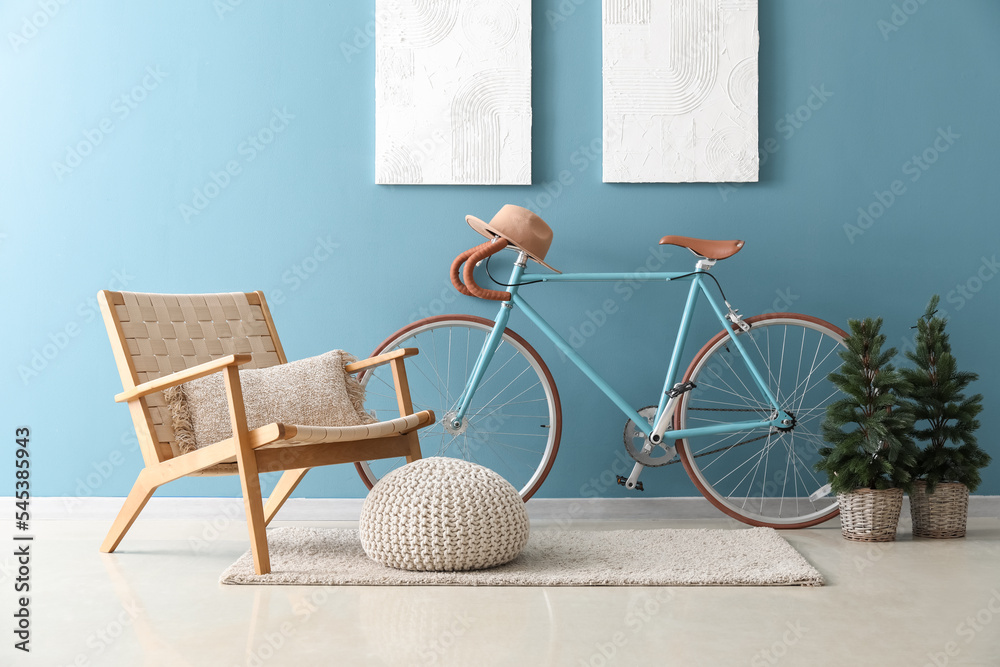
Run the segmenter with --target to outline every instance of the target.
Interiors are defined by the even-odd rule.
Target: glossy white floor
[[[897,543],[873,546],[844,542],[835,521],[825,527],[782,533],[828,580],[823,588],[656,588],[240,587],[219,585],[218,574],[248,548],[243,524],[234,521],[217,533],[208,522],[140,519],[116,555],[101,555],[96,547],[108,526],[105,521],[35,521],[36,539],[32,546],[31,655],[11,649],[13,595],[9,556],[0,575],[5,642],[0,652],[0,664],[61,666],[76,665],[367,665],[712,665],[1000,665],[1000,518],[972,518],[966,540],[913,540],[904,519]],[[574,527],[593,529],[673,527],[738,528],[731,521],[578,522]],[[351,523],[308,524],[349,527]]]

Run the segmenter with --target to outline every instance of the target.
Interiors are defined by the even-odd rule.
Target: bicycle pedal
[[[617,484],[623,486],[627,486],[628,478],[624,476],[618,475],[616,477]],[[640,491],[644,491],[643,484],[640,480],[635,485],[634,489]]]
[[[697,386],[694,382],[688,381],[689,382],[679,383],[675,385],[669,390],[666,392],[668,397],[672,399],[676,398],[689,391],[693,390]]]

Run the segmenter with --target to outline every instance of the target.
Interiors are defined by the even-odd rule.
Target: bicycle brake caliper
[[[744,332],[748,332],[751,328],[751,324],[744,321],[743,317],[739,313],[738,309],[734,309],[728,301],[724,301],[725,305],[727,306],[728,312],[725,318]]]

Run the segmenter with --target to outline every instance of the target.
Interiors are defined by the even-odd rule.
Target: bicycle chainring
[[[653,445],[649,451],[642,451],[647,443],[646,435],[637,427],[634,421],[630,419],[626,423],[623,435],[624,442],[627,453],[635,461],[647,467],[657,467],[667,465],[674,461],[676,457],[675,447],[671,445],[665,445],[666,439],[658,445]],[[658,406],[653,405],[638,409],[639,415],[644,418],[652,425]],[[668,431],[674,425],[672,419]]]

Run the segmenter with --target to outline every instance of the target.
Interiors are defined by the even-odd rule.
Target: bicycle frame
[[[668,393],[675,386],[681,357],[699,294],[708,302],[750,372],[760,391],[775,411],[771,419],[671,430],[669,435],[674,439],[730,433],[765,427],[782,427],[792,419],[780,406],[747,353],[726,314],[706,285],[704,276],[714,262],[699,262],[696,272],[525,274],[527,255],[521,251],[512,269],[506,291],[511,295],[509,301],[502,302],[494,321],[494,326],[478,356],[471,375],[458,401],[453,423],[457,427],[461,425],[481,380],[495,353],[514,306],[518,308],[555,344],[652,442],[659,442],[667,427],[674,402]],[[622,280],[644,282],[690,280],[690,285],[653,424],[649,424],[602,376],[587,363],[559,333],[519,295],[520,287],[529,282],[549,283],[556,282],[605,282]]]

